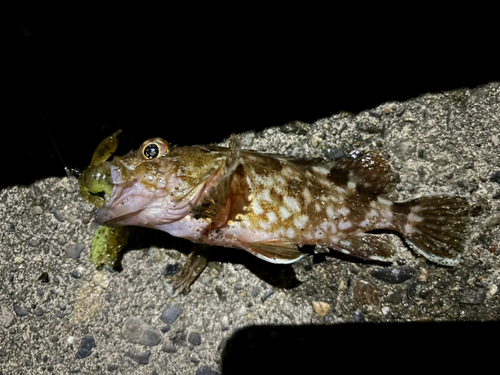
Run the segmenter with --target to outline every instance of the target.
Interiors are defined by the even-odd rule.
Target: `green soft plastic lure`
[[[104,139],[99,145],[94,153],[89,167],[79,176],[80,194],[85,200],[98,208],[103,206],[111,194],[113,187],[112,181],[110,181],[109,167],[103,164],[115,151],[117,147],[117,135],[121,133],[120,129],[112,135]],[[90,252],[90,257],[96,267],[104,264],[113,267],[120,251],[126,246],[129,235],[129,231],[128,227],[116,227],[100,226],[96,231],[92,240]]]

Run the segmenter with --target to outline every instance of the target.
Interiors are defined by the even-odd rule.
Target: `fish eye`
[[[152,138],[145,141],[140,147],[138,151],[138,156],[146,160],[153,159],[165,156],[169,151],[168,143],[164,139],[160,138]]]

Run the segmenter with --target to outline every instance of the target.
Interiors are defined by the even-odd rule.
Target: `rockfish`
[[[403,202],[393,202],[386,196],[395,186],[394,176],[388,163],[379,154],[356,152],[333,161],[318,159],[300,159],[242,149],[238,136],[232,135],[229,148],[212,146],[195,146],[168,148],[168,144],[161,138],[148,139],[137,151],[105,161],[116,148],[94,157],[92,165],[79,177],[83,195],[89,200],[101,200],[95,221],[104,226],[141,226],[160,230],[196,243],[243,249],[264,260],[274,263],[292,263],[305,256],[297,249],[303,245],[321,245],[359,258],[388,262],[392,261],[395,251],[389,237],[378,229],[399,232],[411,248],[432,262],[446,266],[458,264],[457,255],[463,246],[463,234],[469,219],[469,204],[466,198],[451,194],[439,194],[417,198]],[[181,275],[177,288],[183,288],[191,284],[206,264],[206,258],[197,254],[188,261]],[[98,196],[104,192],[107,196],[107,200]]]

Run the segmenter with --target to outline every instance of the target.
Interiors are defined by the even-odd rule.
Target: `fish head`
[[[170,192],[179,190],[178,173],[176,166],[176,158],[169,155],[169,147],[166,141],[160,138],[152,138],[145,141],[137,151],[132,151],[122,156],[114,156],[112,160],[108,160],[117,147],[116,135],[120,134],[120,130],[100,143],[95,152],[90,165],[79,177],[80,195],[87,201],[97,207],[96,220],[101,225],[113,226],[136,225],[154,227],[155,224],[172,222],[186,215],[190,204],[176,204],[176,195]]]
[[[211,187],[217,180],[217,171],[220,171],[227,157],[227,149],[213,146],[201,147],[179,147],[171,149],[163,138],[152,138],[145,141],[137,151],[132,151],[122,156],[114,156],[112,160],[108,161],[117,146],[116,136],[122,131],[118,131],[101,142],[95,152],[90,165],[79,177],[80,195],[87,201],[97,207],[96,220],[100,225],[115,226],[133,225],[161,229],[163,225],[177,221],[188,215],[194,205],[198,205],[203,197],[207,195]]]

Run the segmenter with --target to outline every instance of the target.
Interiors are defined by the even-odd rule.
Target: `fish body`
[[[141,226],[161,230],[197,243],[243,249],[262,259],[274,263],[293,263],[303,256],[298,247],[305,245],[320,245],[361,258],[392,262],[395,251],[388,235],[373,232],[381,229],[398,232],[414,250],[435,263],[451,266],[458,263],[456,257],[463,245],[463,233],[468,221],[469,205],[466,198],[450,194],[441,194],[423,197],[404,202],[392,202],[386,195],[394,188],[395,180],[388,163],[376,153],[355,153],[333,161],[318,159],[298,159],[280,155],[267,154],[241,149],[237,136],[231,136],[230,147],[202,146],[178,147],[167,151],[158,149],[158,139],[146,141],[138,151],[99,164],[99,171],[107,170],[110,195],[109,200],[95,213],[98,224],[109,226]]]

